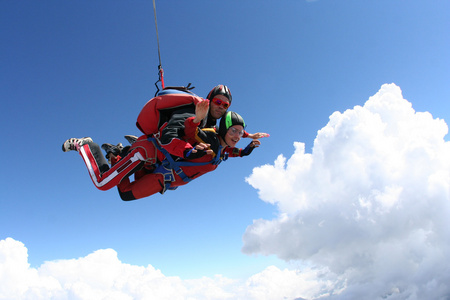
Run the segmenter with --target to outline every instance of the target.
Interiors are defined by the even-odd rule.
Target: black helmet
[[[218,85],[211,90],[206,98],[209,100],[212,100],[215,96],[219,95],[223,95],[228,98],[228,99],[231,104],[232,98],[232,96],[230,91],[228,87],[224,85]]]
[[[238,113],[230,111],[229,111],[221,118],[219,126],[219,136],[220,136],[224,139],[227,132],[229,128],[235,125],[240,125],[244,127],[245,129],[245,124],[244,120]]]

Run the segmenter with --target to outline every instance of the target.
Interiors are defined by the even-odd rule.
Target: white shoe
[[[78,150],[78,148],[85,144],[89,142],[93,142],[93,140],[89,137],[85,137],[83,138],[71,138],[65,141],[62,146],[62,150],[63,152],[67,152],[73,150]]]

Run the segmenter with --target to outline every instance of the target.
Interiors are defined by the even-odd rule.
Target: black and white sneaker
[[[79,147],[89,142],[93,142],[93,140],[89,137],[85,137],[83,138],[71,138],[65,141],[62,146],[62,150],[63,152],[67,152],[73,150],[74,150],[78,151]]]

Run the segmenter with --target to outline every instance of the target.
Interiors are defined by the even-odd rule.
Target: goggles
[[[213,98],[212,101],[215,104],[223,107],[225,109],[229,109],[227,108],[231,105],[230,104],[229,102],[226,102],[217,98]]]
[[[230,129],[229,127],[228,134],[231,134],[229,135],[234,136],[239,135],[239,137],[242,137],[244,133],[244,130],[239,130],[233,127],[231,127]]]

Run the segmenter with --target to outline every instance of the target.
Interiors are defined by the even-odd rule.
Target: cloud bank
[[[449,129],[443,120],[435,119],[428,112],[415,112],[410,102],[403,98],[400,88],[393,84],[386,84],[362,106],[357,106],[342,113],[338,112],[332,113],[328,124],[318,132],[311,154],[305,153],[304,143],[294,142],[295,152],[288,160],[281,154],[272,165],[265,165],[254,169],[246,181],[257,190],[261,199],[276,206],[279,213],[277,218],[272,220],[256,220],[245,231],[243,251],[249,254],[274,254],[287,261],[294,260],[304,261],[329,270],[325,277],[337,276],[333,287],[324,299],[450,299],[450,197],[450,144],[443,139]]]
[[[84,257],[76,259],[52,261],[43,263],[38,269],[29,267],[27,249],[24,244],[11,238],[0,240],[0,299],[23,299],[38,300],[61,299],[80,300],[103,299],[108,300],[173,299],[250,299],[302,299],[298,296],[312,297],[328,289],[329,282],[317,282],[316,278],[323,272],[316,269],[310,269],[299,272],[285,269],[281,270],[272,266],[244,281],[230,279],[217,275],[213,278],[206,277],[197,279],[183,280],[178,277],[168,277],[150,265],[146,267],[124,264],[119,260],[115,251],[111,249],[98,250]]]

